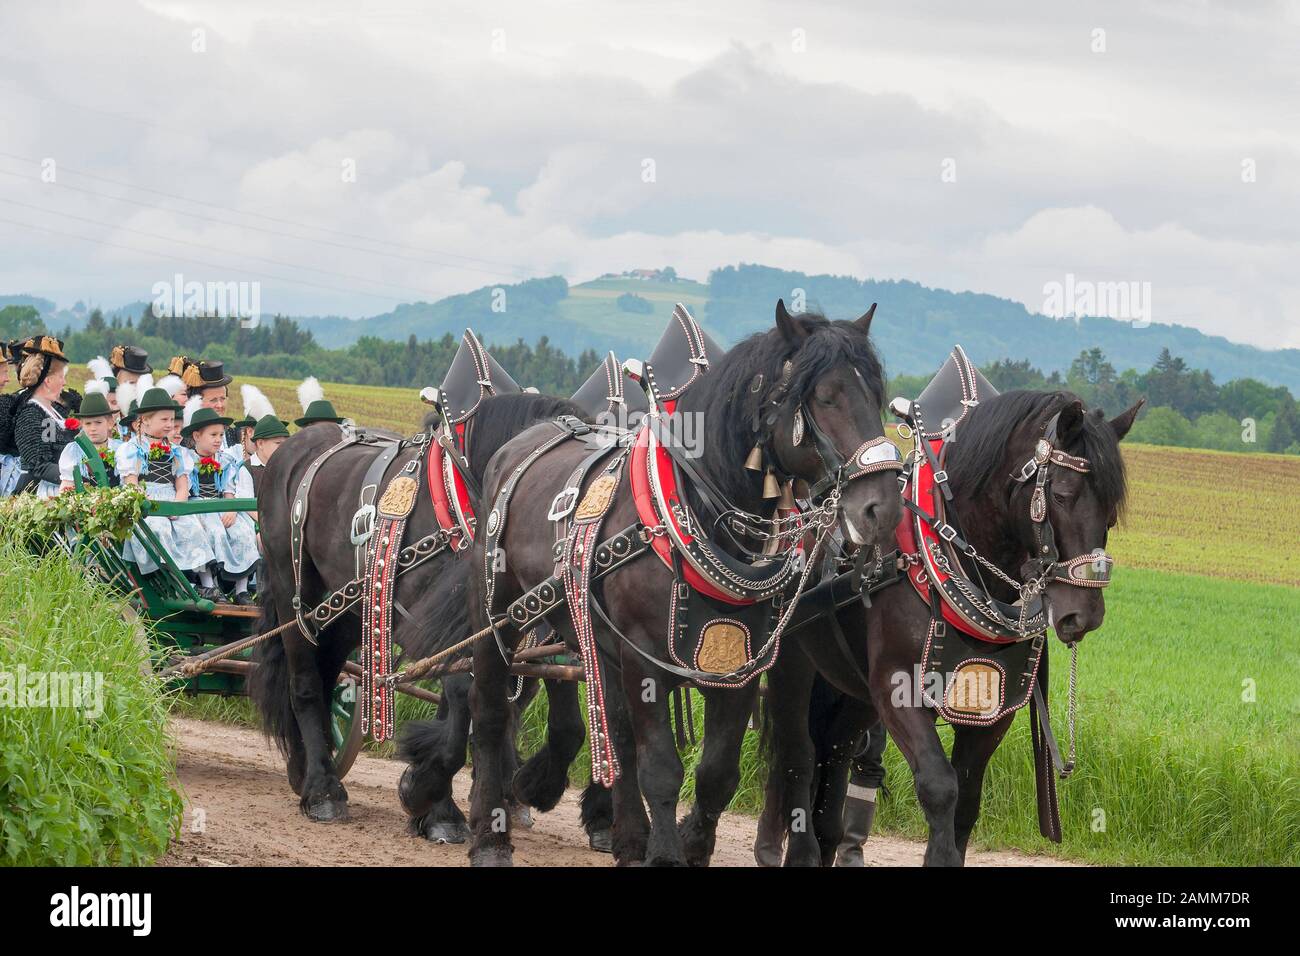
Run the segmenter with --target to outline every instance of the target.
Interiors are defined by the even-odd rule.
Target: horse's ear
[[[877,303],[872,303],[869,310],[856,320],[855,325],[865,334],[869,334],[870,326],[876,309]]]
[[[1056,429],[1057,441],[1063,445],[1069,442],[1083,424],[1085,417],[1085,412],[1082,400],[1075,399],[1066,405],[1060,411]]]
[[[783,299],[778,299],[775,312],[777,328],[781,331],[785,339],[791,344],[799,344],[807,336],[807,332],[797,320],[790,315],[786,309]]]
[[[1116,436],[1117,440],[1122,440],[1128,433],[1133,425],[1140,410],[1145,404],[1145,398],[1140,398],[1133,406],[1113,419],[1108,423]]]

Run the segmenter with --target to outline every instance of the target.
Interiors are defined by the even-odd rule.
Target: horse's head
[[[1109,529],[1116,525],[1124,503],[1127,479],[1118,444],[1132,426],[1143,401],[1108,422],[1099,409],[1087,410],[1080,398],[1065,392],[1044,397],[1032,418],[1014,430],[1003,463],[1009,467],[1009,506],[1007,517],[1029,557],[1021,572],[1023,581],[1041,581],[1048,619],[1061,641],[1074,642],[1101,626],[1105,612],[1103,589],[1109,582],[1112,561],[1105,551]]]
[[[800,479],[817,504],[833,496],[838,502],[838,518],[846,539],[859,546],[878,544],[887,550],[902,511],[898,482],[900,455],[885,436],[882,422],[883,372],[868,335],[875,305],[856,321],[830,321],[816,314],[791,315],[779,299],[776,308],[776,330],[768,335],[776,358],[765,382],[758,382],[758,426],[776,470],[789,479]]]

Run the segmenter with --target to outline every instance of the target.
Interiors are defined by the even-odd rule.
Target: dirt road
[[[255,730],[189,719],[173,719],[179,781],[187,799],[182,835],[162,861],[164,865],[188,866],[257,865],[329,865],[468,866],[465,846],[434,845],[406,834],[404,814],[395,794],[403,763],[361,755],[347,777],[351,818],[348,823],[324,825],[310,822],[298,812],[297,799],[288,787],[280,756]],[[514,831],[516,866],[611,866],[611,856],[590,851],[578,818],[577,791],[571,790],[553,812],[536,815],[533,829]],[[754,819],[740,814],[725,814],[719,827],[714,866],[753,866]],[[869,866],[920,865],[924,845],[892,837],[873,836],[865,847]],[[1009,852],[971,853],[972,865],[1059,865],[1059,861]],[[469,774],[463,771],[456,781],[456,797],[463,809],[467,806]]]

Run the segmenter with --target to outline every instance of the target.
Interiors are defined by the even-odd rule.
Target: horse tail
[[[432,584],[432,593],[426,604],[436,610],[422,626],[405,635],[406,641],[402,646],[399,664],[404,665],[438,653],[467,638],[470,633],[469,610],[466,592],[468,587],[471,562],[462,556],[453,555],[449,558],[436,559],[440,564]]]
[[[293,709],[290,688],[290,672],[282,636],[278,635],[257,645],[252,658],[256,665],[248,680],[249,694],[261,714],[263,730],[268,739],[273,740],[283,755],[288,756],[296,743],[301,744],[301,735]],[[278,614],[271,590],[271,575],[262,573],[259,584],[259,597],[261,609],[257,633],[265,633],[279,626]]]

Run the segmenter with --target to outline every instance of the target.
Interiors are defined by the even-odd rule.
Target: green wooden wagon
[[[169,684],[188,694],[246,695],[246,681],[257,665],[252,659],[253,647],[237,647],[255,635],[261,612],[258,607],[215,603],[199,596],[193,584],[177,567],[144,520],[144,516],[174,516],[221,512],[255,512],[257,501],[247,497],[179,502],[145,501],[143,517],[129,531],[158,566],[158,571],[144,575],[133,562],[123,558],[120,543],[108,539],[86,542],[76,551],[91,572],[103,581],[128,596],[131,610],[145,626],[156,671],[167,676]],[[341,779],[348,772],[364,741],[356,706],[358,665],[353,660],[346,665],[332,693],[330,713],[337,771]],[[108,477],[97,451],[84,434],[77,435],[99,487],[108,486]],[[81,478],[78,470],[74,478],[80,491]]]

